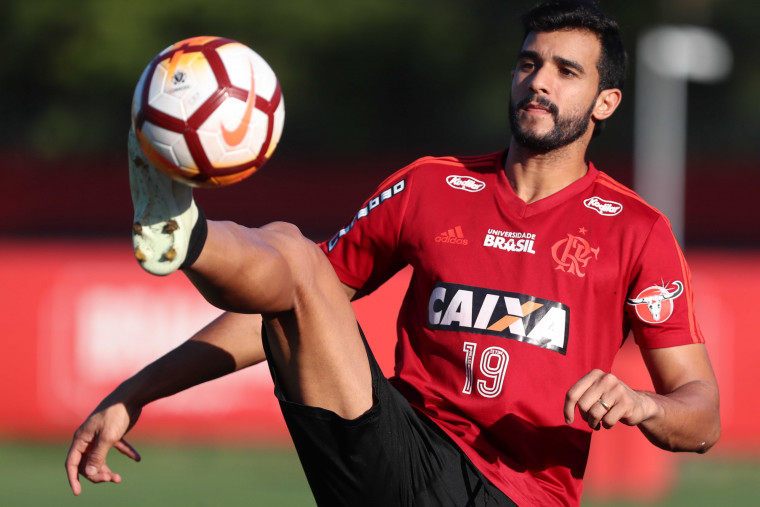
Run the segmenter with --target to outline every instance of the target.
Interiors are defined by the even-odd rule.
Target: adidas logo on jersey
[[[457,226],[452,229],[445,231],[435,237],[435,242],[440,243],[452,244],[459,245],[463,245],[463,246],[468,244],[468,240],[464,238],[464,235],[461,226]]]

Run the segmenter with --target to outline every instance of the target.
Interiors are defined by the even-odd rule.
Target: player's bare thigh
[[[342,417],[353,420],[372,406],[372,390],[369,364],[350,301],[326,256],[318,246],[303,236],[295,226],[283,223],[272,223],[260,229],[248,229],[229,222],[209,222],[209,234],[204,250],[188,276],[211,302],[232,311],[259,312],[264,313],[275,370],[289,400],[334,411]]]

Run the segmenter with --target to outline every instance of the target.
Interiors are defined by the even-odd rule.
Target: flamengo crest
[[[598,258],[600,247],[592,248],[587,240],[568,233],[566,238],[559,241],[553,245],[551,250],[553,259],[557,264],[556,269],[582,278],[586,276],[586,270],[589,260]]]

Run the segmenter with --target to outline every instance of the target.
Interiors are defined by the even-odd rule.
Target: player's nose
[[[530,91],[536,94],[549,94],[551,89],[551,84],[550,73],[546,66],[541,66],[532,73],[528,80],[528,87]]]

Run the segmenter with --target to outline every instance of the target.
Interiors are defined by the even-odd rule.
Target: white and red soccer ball
[[[144,70],[135,89],[132,106],[132,123],[142,149],[148,159],[159,169],[170,176],[194,186],[209,187],[227,185],[242,180],[257,170],[268,160],[280,139],[284,121],[284,102],[276,75],[264,59],[244,44],[229,39],[208,36],[186,39],[170,46],[155,57]]]

